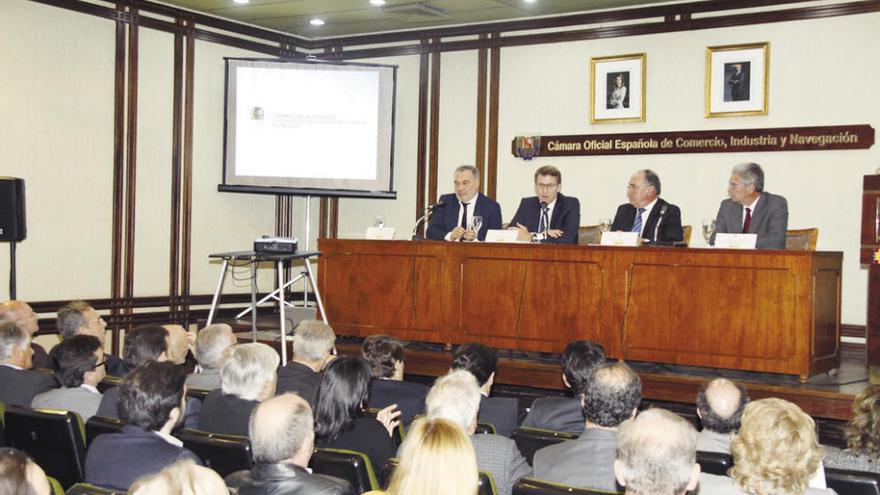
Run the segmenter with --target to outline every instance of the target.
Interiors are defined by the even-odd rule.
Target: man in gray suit
[[[96,414],[103,397],[96,387],[106,377],[104,353],[101,342],[97,337],[89,335],[76,335],[65,339],[53,349],[55,375],[63,388],[48,391],[35,396],[31,407],[67,410],[78,413],[84,422]]]
[[[31,337],[26,331],[13,322],[0,323],[0,401],[6,405],[16,405],[29,407],[35,395],[57,387],[55,380],[47,373],[30,370],[34,352],[30,345]]]
[[[195,347],[195,357],[198,363],[198,370],[188,375],[186,382],[187,387],[204,390],[215,390],[221,387],[220,372],[230,347],[236,344],[237,340],[230,325],[219,323],[207,326],[198,332]]]
[[[730,443],[732,435],[739,429],[744,408],[749,401],[748,393],[742,385],[725,378],[717,378],[703,384],[698,393],[696,410],[703,427],[698,440],[697,450],[703,452],[716,452],[730,454]]]
[[[757,233],[756,249],[785,249],[785,244],[788,221],[788,213],[787,202],[784,197],[772,194],[764,191],[764,174],[762,169],[757,163],[740,163],[733,168],[728,187],[729,198],[722,201],[716,219],[715,233]],[[715,235],[713,234],[710,244],[715,245]]]
[[[479,469],[491,474],[494,479],[498,495],[511,495],[512,486],[519,478],[531,476],[531,469],[514,441],[504,436],[493,434],[474,434],[481,400],[480,388],[475,377],[467,371],[457,370],[439,378],[429,392],[426,399],[426,411],[429,419],[443,419],[448,420],[459,426],[470,436],[475,452]]]
[[[584,431],[579,438],[543,448],[535,453],[533,464],[535,478],[574,487],[610,491],[619,491],[613,470],[617,449],[617,427],[624,421],[634,417],[641,399],[641,380],[622,360],[614,363],[608,363],[596,369],[589,378],[583,402],[585,421]]]
[[[70,338],[76,335],[92,335],[100,340],[102,347],[105,343],[107,323],[99,313],[87,302],[80,300],[75,300],[66,304],[57,311],[57,327],[62,339]],[[121,377],[125,376],[125,369],[121,359],[111,354],[104,355],[106,373],[113,376]]]

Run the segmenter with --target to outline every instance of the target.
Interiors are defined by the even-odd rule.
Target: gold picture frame
[[[767,115],[769,98],[769,42],[707,47],[706,52],[705,103],[705,114],[706,118]]]
[[[590,65],[590,123],[646,122],[646,53],[637,53],[616,56],[592,57]]]

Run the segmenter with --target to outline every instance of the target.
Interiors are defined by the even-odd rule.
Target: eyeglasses
[[[559,185],[557,184],[550,184],[536,183],[536,189],[543,190],[551,190],[557,187]]]
[[[627,187],[628,190],[631,190],[644,188],[651,187],[651,185],[642,185],[628,184]]]
[[[729,184],[728,184],[730,188],[740,188],[748,186],[750,184],[744,183],[739,183],[729,182]]]
[[[106,360],[100,362],[95,364],[91,369],[96,369],[102,366],[105,366],[106,364]]]

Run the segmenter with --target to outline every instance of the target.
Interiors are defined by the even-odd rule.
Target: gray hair
[[[644,175],[644,181],[649,185],[654,187],[655,191],[658,196],[661,194],[661,185],[659,177],[655,172],[649,169],[644,169],[641,171]]]
[[[199,364],[204,369],[216,369],[220,367],[225,351],[230,347],[236,344],[237,340],[232,331],[232,327],[227,324],[219,323],[207,326],[198,332],[195,348],[195,357]]]
[[[742,179],[744,184],[750,184],[754,185],[757,192],[762,192],[764,189],[764,173],[760,165],[750,162],[736,164],[732,170],[732,174],[738,176]]]
[[[443,419],[451,421],[461,427],[465,432],[469,432],[478,415],[481,397],[480,388],[474,375],[464,369],[453,371],[446,375],[437,379],[426,398],[426,413],[429,419]]]
[[[638,415],[635,419],[626,421],[619,427],[617,437],[617,458],[620,462],[627,491],[644,495],[661,494],[683,494],[691,479],[696,458],[696,448],[698,435],[693,425],[681,417],[667,410],[657,408],[647,410]]]
[[[87,324],[84,314],[88,309],[93,309],[90,304],[81,300],[76,300],[68,303],[62,307],[57,311],[57,326],[62,338],[69,338],[77,334],[79,329]]]
[[[283,408],[283,415],[273,417],[271,422],[257,421],[262,409],[268,407],[273,407],[272,401],[282,400],[294,394],[282,394],[260,404],[252,411],[249,422],[249,432],[253,459],[255,463],[278,463],[294,456],[306,440],[314,431],[314,421],[312,411],[307,401],[299,399],[293,407]]]
[[[5,361],[11,359],[15,350],[19,350],[25,348],[29,345],[30,336],[16,324],[12,322],[4,322],[0,324],[0,361]]]
[[[323,359],[331,353],[334,347],[336,337],[332,328],[327,324],[323,322],[315,320],[302,320],[295,329],[293,340],[293,352],[295,357],[301,359],[305,359],[309,361],[319,361]]]
[[[276,379],[276,372],[280,359],[277,352],[266,344],[258,343],[250,343],[233,346],[221,369],[221,388],[223,393],[237,396],[245,400],[256,400],[265,384]]]
[[[455,169],[454,173],[457,173],[467,171],[471,172],[476,181],[480,181],[480,173],[478,168],[472,165],[462,165]]]

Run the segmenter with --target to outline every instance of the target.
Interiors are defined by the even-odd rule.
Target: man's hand
[[[558,229],[551,229],[547,231],[547,235],[552,238],[558,238],[562,236],[563,235],[563,231]]]
[[[465,229],[459,226],[456,226],[450,233],[450,240],[453,241],[458,241],[462,238],[465,233]]]
[[[464,231],[463,235],[463,239],[466,241],[474,241],[476,238],[476,232],[473,230],[469,229]]]
[[[393,435],[394,428],[396,428],[400,421],[399,416],[400,418],[401,412],[397,408],[397,404],[393,404],[379,411],[376,416],[376,419],[385,427],[389,434],[389,436]]]
[[[519,223],[518,222],[515,228],[518,231],[517,238],[518,241],[531,241],[532,236],[527,227]]]

